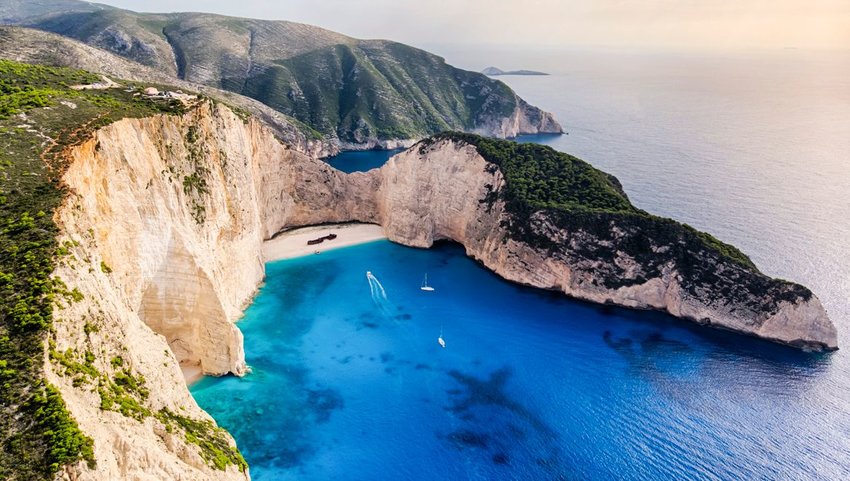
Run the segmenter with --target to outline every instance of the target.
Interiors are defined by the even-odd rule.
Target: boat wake
[[[366,276],[369,283],[370,288],[371,296],[373,300],[376,304],[380,304],[388,301],[385,289],[379,281],[370,271],[366,271]]]
[[[367,280],[369,284],[371,298],[374,303],[386,317],[391,317],[391,313],[390,304],[385,289],[377,278],[368,270],[366,273]]]

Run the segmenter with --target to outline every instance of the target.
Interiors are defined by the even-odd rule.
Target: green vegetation
[[[62,95],[63,92],[55,87],[70,84],[84,84],[98,81],[99,77],[83,71],[67,71],[44,66],[35,66],[0,60],[0,67],[2,74],[0,81],[0,119],[5,119],[12,115],[34,108],[49,106],[52,98]]]
[[[58,259],[68,255],[68,247],[56,243],[57,229],[51,217],[64,195],[59,180],[66,166],[66,150],[88,139],[95,129],[122,118],[149,116],[156,113],[181,113],[182,106],[174,103],[141,99],[121,88],[100,90],[71,90],[70,85],[98,81],[99,77],[83,71],[30,65],[0,60],[0,216],[0,380],[3,388],[0,392],[0,479],[9,480],[53,479],[53,474],[63,465],[82,460],[94,463],[91,441],[79,430],[56,389],[44,382],[42,368],[46,336],[52,327],[54,303],[61,301],[76,302],[83,300],[83,293],[50,276]],[[77,383],[88,382],[97,375],[91,353],[58,352],[50,347],[50,359]]]
[[[503,83],[479,74],[456,69],[429,53],[401,44],[389,42],[364,42],[352,45],[333,45],[277,62],[239,84],[239,93],[252,97],[326,135],[332,135],[349,142],[361,142],[371,137],[383,139],[419,137],[449,129],[472,129],[492,119],[500,119],[511,114],[517,105],[515,94]]]
[[[111,380],[104,377],[100,377],[98,390],[101,400],[101,409],[115,411],[123,415],[140,421],[151,415],[151,411],[143,405],[150,393],[145,386],[145,379],[142,375],[134,376],[129,368],[125,368],[115,374]],[[115,360],[121,358],[113,358],[112,364],[115,368]]]
[[[577,158],[545,146],[486,138],[470,134],[446,133],[435,138],[447,138],[474,145],[478,151],[487,161],[499,166],[509,185],[503,196],[516,210],[526,214],[543,209],[554,209],[567,211],[626,212],[638,212],[627,199],[616,179],[594,168],[589,164]]]
[[[420,152],[442,139],[473,145],[485,160],[498,167],[505,179],[505,188],[492,192],[483,200],[491,206],[498,198],[504,201],[509,215],[505,226],[510,237],[546,251],[552,256],[573,257],[577,262],[586,261],[596,262],[594,272],[609,289],[638,283],[662,275],[663,270],[672,262],[683,276],[683,287],[696,296],[708,296],[717,301],[734,300],[746,304],[755,311],[774,311],[779,300],[809,299],[811,292],[805,287],[764,276],[746,255],[736,248],[685,224],[650,214],[632,206],[617,179],[576,158],[545,146],[485,138],[476,135],[448,132],[430,138],[420,144]],[[641,268],[629,274],[617,264],[618,252],[629,255]],[[569,239],[556,241],[547,232],[546,221],[569,233]]]
[[[184,194],[189,198],[189,207],[193,218],[197,224],[202,224],[205,219],[205,209],[203,196],[209,193],[206,179],[210,171],[207,164],[209,154],[206,149],[206,145],[201,141],[201,131],[195,126],[190,126],[187,130],[185,137],[185,143],[188,154],[188,158],[192,172],[184,176],[182,182]]]
[[[32,395],[25,404],[25,410],[31,414],[34,422],[43,433],[46,453],[44,461],[48,472],[56,472],[64,465],[75,462],[80,459],[86,460],[89,467],[94,469],[95,465],[92,439],[82,434],[77,426],[76,422],[69,414],[58,390],[48,384],[42,382],[36,386]]]
[[[63,375],[74,378],[75,382],[79,379],[87,381],[98,379],[101,375],[94,365],[94,355],[90,352],[86,352],[81,362],[78,358],[79,357],[75,351],[69,348],[62,352],[56,350],[52,340],[49,344],[49,353],[51,361],[55,364],[64,368]],[[82,382],[78,380],[78,385]]]
[[[216,426],[210,420],[198,420],[177,414],[167,409],[162,409],[156,414],[156,418],[165,425],[168,432],[172,432],[178,427],[183,430],[186,441],[199,446],[202,458],[213,467],[220,470],[225,470],[227,466],[233,465],[239,468],[244,473],[248,467],[247,463],[237,448],[231,445],[229,441],[229,436],[225,430]]]
[[[347,142],[362,142],[371,138],[388,139],[421,137],[446,130],[470,130],[500,123],[517,108],[518,98],[505,83],[478,73],[454,68],[438,56],[403,44],[380,40],[356,40],[336,33],[285,22],[266,21],[192,13],[164,15],[100,9],[95,11],[70,13],[57,10],[54,15],[31,18],[28,25],[85,42],[189,81],[203,83],[251,97],[298,121],[300,130],[311,140],[330,135]],[[121,39],[93,32],[122,31]],[[540,117],[539,111],[530,106],[530,117]]]

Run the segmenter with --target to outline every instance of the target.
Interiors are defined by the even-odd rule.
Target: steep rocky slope
[[[53,479],[57,473],[66,479],[247,479],[246,466],[231,437],[198,408],[186,389],[177,361],[199,364],[206,371],[244,371],[241,337],[231,322],[262,276],[262,265],[236,266],[207,259],[194,260],[185,246],[193,242],[213,248],[217,238],[225,254],[235,259],[250,242],[251,222],[226,214],[220,224],[239,227],[230,237],[212,228],[187,232],[186,221],[199,225],[204,211],[198,197],[207,192],[207,143],[201,140],[197,114],[212,105],[207,101],[191,107],[171,100],[138,97],[123,88],[71,89],[68,85],[89,84],[101,78],[86,72],[0,61],[0,143],[3,151],[0,166],[0,299],[0,478],[11,480]],[[137,193],[133,179],[153,168],[141,116],[153,123],[153,136],[169,132],[168,124],[183,128],[181,144],[167,147],[180,155],[157,175],[188,199],[185,212],[170,204],[166,194],[156,198],[158,211],[137,213],[135,220],[157,219],[134,228],[162,239],[141,243],[143,252],[134,251],[133,228],[121,229],[121,220],[109,215],[140,205],[128,193],[141,200],[158,186],[150,181]],[[118,137],[92,138],[99,127],[112,124]],[[135,167],[142,169],[114,185],[111,177]],[[168,295],[169,280],[182,279],[174,297]],[[104,162],[100,151],[120,153]],[[283,149],[268,129],[262,135]],[[228,110],[229,118],[244,127],[242,119]],[[213,277],[204,277],[205,269],[217,270]],[[136,283],[149,277],[160,283]],[[154,333],[145,321],[163,332]],[[187,130],[181,119],[195,126]],[[252,192],[250,184],[238,192]]]
[[[836,349],[837,331],[816,296],[803,286],[765,276],[739,250],[682,224],[642,212],[630,205],[617,180],[574,158],[541,146],[526,146],[451,133],[431,139],[391,159],[376,175],[382,180],[378,195],[379,211],[375,221],[382,224],[391,241],[427,248],[436,240],[449,239],[464,244],[467,253],[504,278],[526,285],[562,292],[576,298],[634,308],[662,310],[680,318],[735,331],[806,349]],[[551,158],[550,170],[538,159]],[[503,149],[509,155],[501,158],[494,149]]]
[[[196,366],[206,374],[245,373],[241,334],[233,324],[264,275],[260,244],[282,227],[372,217],[376,185],[365,175],[347,176],[280,143],[269,129],[256,120],[245,121],[222,105],[205,102],[184,115],[122,120],[106,127],[69,152],[69,166],[63,178],[69,193],[55,216],[63,241],[76,261],[61,266],[55,274],[82,294],[84,300],[62,309],[54,338],[57,352],[95,352],[95,366],[106,371],[116,370],[109,360],[118,357],[133,368],[134,375],[143,379],[148,396],[135,400],[141,408],[124,412],[104,412],[102,394],[66,375],[61,367],[49,362],[50,381],[58,386],[82,430],[94,439],[97,470],[77,468],[78,479],[218,479],[243,479],[244,474],[225,463],[223,472],[209,469],[211,454],[196,449],[166,429],[163,411],[195,419],[205,419],[183,383],[179,367]]]
[[[47,1],[41,11],[7,9],[8,21],[71,37],[179,78],[252,97],[338,141],[343,148],[387,147],[386,141],[417,138],[445,130],[462,130],[500,137],[511,137],[520,133],[561,132],[561,126],[547,113],[527,104],[505,84],[481,74],[454,68],[436,55],[402,44],[381,40],[359,40],[312,26],[283,21],[264,21],[197,13],[145,14],[87,4],[70,9],[66,1],[52,9]]]

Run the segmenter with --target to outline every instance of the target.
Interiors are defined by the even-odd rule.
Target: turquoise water
[[[820,378],[829,366],[829,356],[813,356],[751,339],[695,328],[664,315],[595,306],[509,284],[465,257],[458,245],[440,245],[428,252],[381,241],[268,265],[268,280],[240,324],[252,373],[244,378],[207,378],[192,388],[198,402],[235,436],[257,480],[298,479],[312,480],[555,479],[846,479],[850,422],[828,417],[830,396],[822,391]],[[371,271],[385,288],[386,300],[372,294],[365,272]],[[436,292],[423,292],[418,288],[425,272]],[[437,344],[441,329],[448,348]]]
[[[379,242],[268,265],[268,282],[240,324],[253,373],[244,378],[206,379],[192,388],[199,403],[234,434],[257,479],[431,480],[436,479],[795,479],[850,480],[850,254],[850,56],[832,58],[793,52],[766,57],[746,58],[629,56],[620,54],[571,55],[499,66],[551,71],[550,77],[503,77],[527,100],[555,113],[570,135],[525,137],[577,155],[620,178],[631,199],[641,208],[690,223],[742,248],[764,272],[807,284],[819,296],[839,330],[840,351],[827,355],[809,355],[746,338],[685,325],[660,314],[602,308],[512,286],[491,275],[450,245],[424,251]],[[371,269],[386,289],[388,302],[375,304],[364,273]],[[429,294],[417,289],[426,270],[437,292]],[[442,350],[436,342],[441,322],[448,348]]]
[[[327,163],[338,170],[348,173],[360,171],[367,171],[381,166],[390,158],[404,149],[395,149],[393,150],[377,150],[355,151],[347,151],[324,159]]]

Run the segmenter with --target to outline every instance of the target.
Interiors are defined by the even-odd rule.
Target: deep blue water
[[[800,422],[829,413],[829,405],[821,405],[819,379],[829,367],[829,356],[813,356],[755,340],[693,327],[664,315],[600,307],[508,284],[464,256],[461,247],[443,244],[429,251],[407,248],[382,241],[269,264],[267,282],[240,324],[252,373],[244,378],[206,379],[192,388],[197,401],[235,436],[257,480],[494,479],[801,479],[809,476],[836,480],[848,476],[848,422],[824,417],[819,423]],[[386,289],[387,301],[373,299],[365,273],[370,270]],[[436,291],[429,294],[418,289],[425,271]],[[441,329],[448,348],[441,349],[436,341]]]
[[[367,171],[381,166],[390,158],[404,149],[395,149],[393,150],[377,150],[355,151],[346,151],[334,156],[324,159],[327,163],[338,170],[348,173],[360,171]]]
[[[513,286],[486,272],[451,245],[424,251],[379,242],[268,265],[268,281],[241,323],[252,373],[244,378],[206,379],[192,388],[199,403],[234,434],[257,479],[508,479],[527,480],[550,479],[850,479],[850,137],[850,57],[832,58],[795,52],[767,57],[714,58],[605,55],[560,57],[499,66],[551,71],[551,77],[503,77],[525,99],[555,113],[571,135],[525,137],[574,154],[619,177],[635,205],[689,223],[742,248],[765,273],[803,282],[819,296],[839,330],[840,352],[811,355],[730,334],[694,327],[658,314],[597,307]],[[364,273],[372,270],[387,290],[388,303],[374,304]],[[425,271],[437,291],[428,295],[417,288]],[[436,344],[441,323],[448,348]]]

